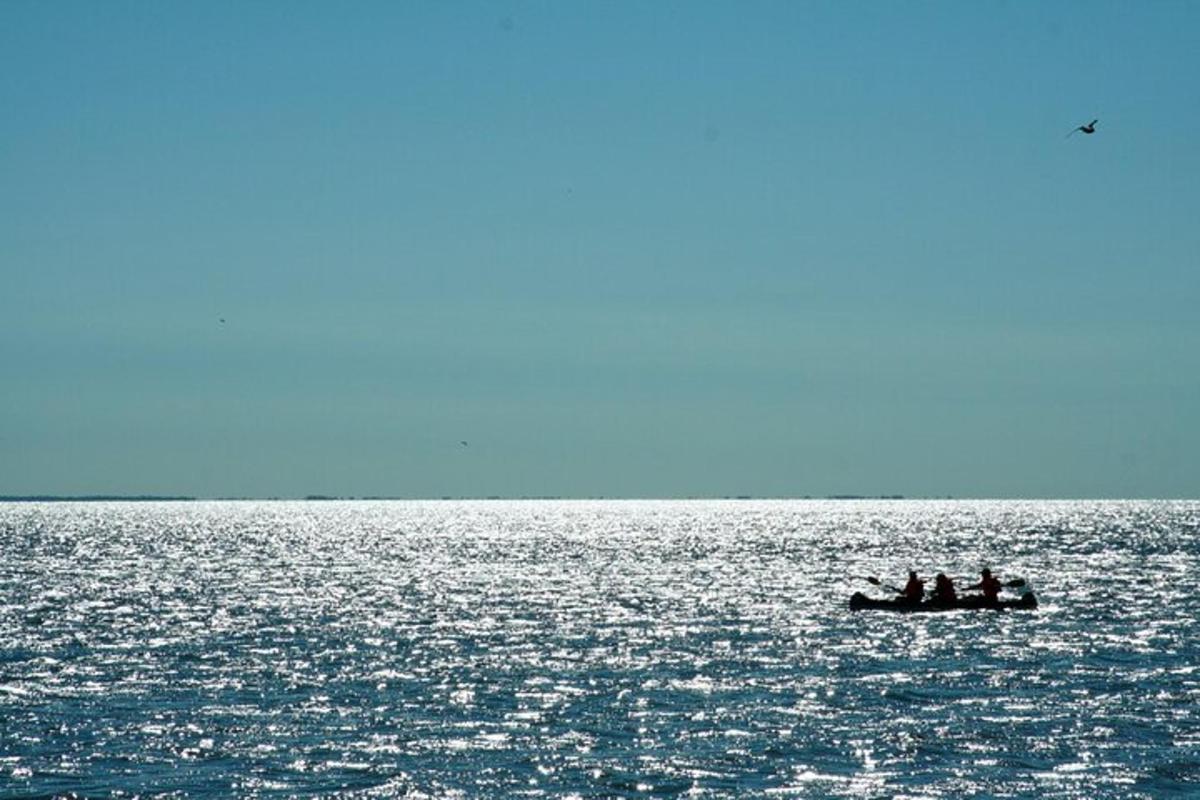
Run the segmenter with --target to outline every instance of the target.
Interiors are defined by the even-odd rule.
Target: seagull
[[[1095,127],[1098,120],[1094,119],[1092,121],[1084,125],[1082,125],[1074,129],[1068,134],[1068,138],[1076,132],[1081,132],[1088,135],[1095,133]]]
[[[466,441],[460,440],[459,444],[464,447],[468,447],[468,442]]]

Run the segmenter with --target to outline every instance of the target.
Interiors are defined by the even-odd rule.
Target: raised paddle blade
[[[878,587],[900,594],[904,594],[903,590],[901,590],[893,586],[884,583],[876,577],[870,576],[851,576],[860,578]]]
[[[892,585],[884,583],[878,579],[875,578],[870,581],[875,585],[886,590],[891,591],[897,594],[905,594],[904,590],[899,589]]]

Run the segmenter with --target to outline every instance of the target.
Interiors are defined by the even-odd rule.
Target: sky
[[[978,497],[1200,497],[1200,48],[1200,3],[988,2],[105,3],[8,1],[0,14],[0,494],[98,494],[631,497],[888,495]],[[1066,134],[1097,117],[1096,134]]]

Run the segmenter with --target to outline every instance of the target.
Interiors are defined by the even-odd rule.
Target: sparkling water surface
[[[0,796],[355,797],[1181,797],[1200,796],[1200,608],[1195,589],[1200,559],[1200,502],[714,501],[446,501],[0,504]],[[877,575],[898,584],[909,567],[971,577],[984,565],[1030,582],[1042,604],[1036,612],[851,613],[846,601],[853,590],[879,592],[854,575]]]

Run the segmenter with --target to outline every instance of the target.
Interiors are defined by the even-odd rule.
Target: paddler
[[[941,606],[953,606],[957,601],[957,597],[953,582],[950,578],[943,573],[938,573],[935,578],[935,587],[931,597],[931,602]]]
[[[919,579],[915,571],[910,570],[908,580],[903,591],[902,595],[905,602],[916,604],[921,602],[924,596],[924,582]]]
[[[1000,581],[994,577],[988,568],[983,568],[981,572],[981,579],[978,583],[965,588],[970,589],[977,589],[981,590],[986,601],[990,606],[999,603],[999,595],[1002,585]]]

